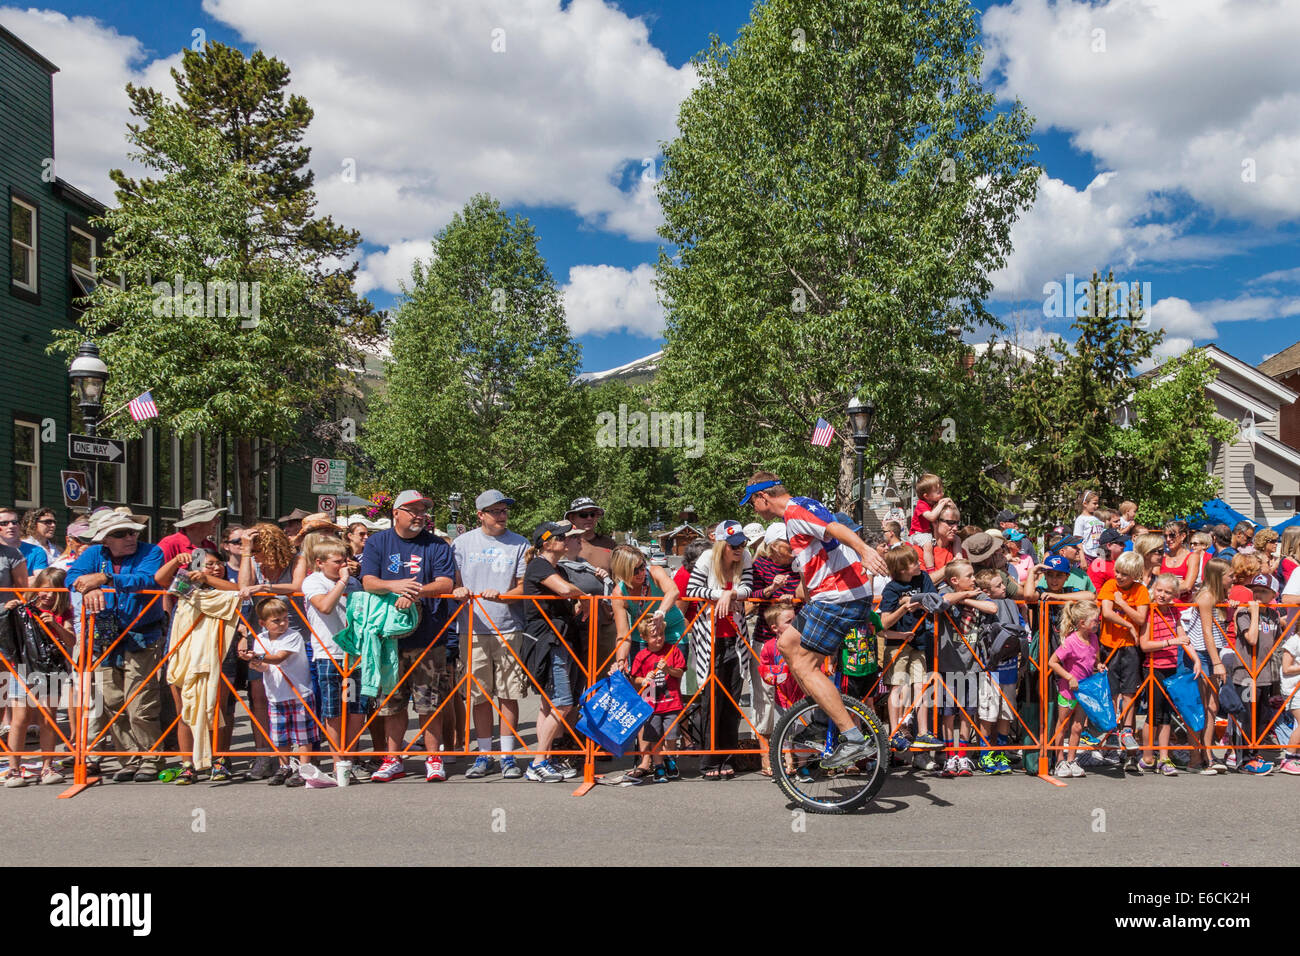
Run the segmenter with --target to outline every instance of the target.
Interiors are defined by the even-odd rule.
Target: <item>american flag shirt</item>
[[[793,566],[802,576],[810,601],[838,603],[869,599],[872,593],[870,578],[864,575],[857,555],[835,539],[827,536],[826,530],[835,520],[833,515],[821,502],[805,497],[792,497],[784,512],[787,536],[793,552]]]

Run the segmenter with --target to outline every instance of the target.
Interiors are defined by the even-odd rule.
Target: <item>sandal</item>
[[[626,772],[624,776],[629,779],[640,781],[652,776],[653,771],[637,767]]]
[[[719,771],[721,779],[726,780],[732,779],[736,776],[736,772],[734,768],[730,766],[724,766]]]
[[[701,773],[702,778],[708,780],[718,780],[722,779],[722,771],[718,768],[703,770]]]

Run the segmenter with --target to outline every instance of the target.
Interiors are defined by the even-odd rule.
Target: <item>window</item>
[[[157,433],[159,500],[158,505],[165,508],[175,508],[179,506],[176,500],[175,485],[175,437],[171,431],[160,429]]]
[[[154,432],[148,429],[141,438],[127,440],[126,474],[127,488],[127,499],[129,503],[147,506],[152,506],[152,469],[151,440]]]
[[[40,457],[39,424],[34,422],[19,420],[15,420],[13,437],[14,489],[15,506],[21,508],[35,508],[39,506],[40,496]]]
[[[113,463],[99,462],[86,467],[96,470],[96,497],[98,502],[116,504],[126,504],[124,482],[126,469],[122,463]]]
[[[82,296],[88,296],[93,292],[97,281],[96,276],[97,241],[93,235],[79,228],[72,226],[69,233],[69,256],[72,278]]]
[[[11,195],[10,225],[11,241],[11,282],[15,287],[35,294],[38,290],[38,224],[36,207]]]

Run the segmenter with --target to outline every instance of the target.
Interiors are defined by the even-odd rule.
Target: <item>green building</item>
[[[109,278],[97,275],[97,253],[105,237],[89,221],[104,212],[104,204],[56,176],[55,165],[53,77],[59,68],[0,26],[0,190],[5,196],[6,214],[0,215],[0,248],[9,252],[0,272],[0,333],[3,337],[5,362],[0,380],[0,503],[18,508],[51,507],[61,516],[60,529],[70,514],[63,501],[61,471],[97,467],[68,460],[68,434],[85,432],[62,357],[45,354],[53,330],[75,327],[79,311],[73,301]],[[155,539],[168,532],[182,502],[195,498],[210,498],[231,509],[232,520],[246,523],[301,507],[315,511],[316,496],[309,493],[308,464],[300,460],[265,470],[260,467],[276,450],[253,442],[253,469],[258,472],[255,515],[239,515],[239,469],[234,445],[218,436],[181,437],[156,427],[128,444],[125,461],[99,465],[97,503],[129,505],[134,513],[150,515],[149,533]],[[112,435],[111,422],[99,433]]]

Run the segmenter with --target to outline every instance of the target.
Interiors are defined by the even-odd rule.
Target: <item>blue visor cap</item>
[[[749,485],[745,488],[743,496],[739,503],[742,506],[748,503],[753,494],[769,489],[782,483],[779,479],[759,482]]]

